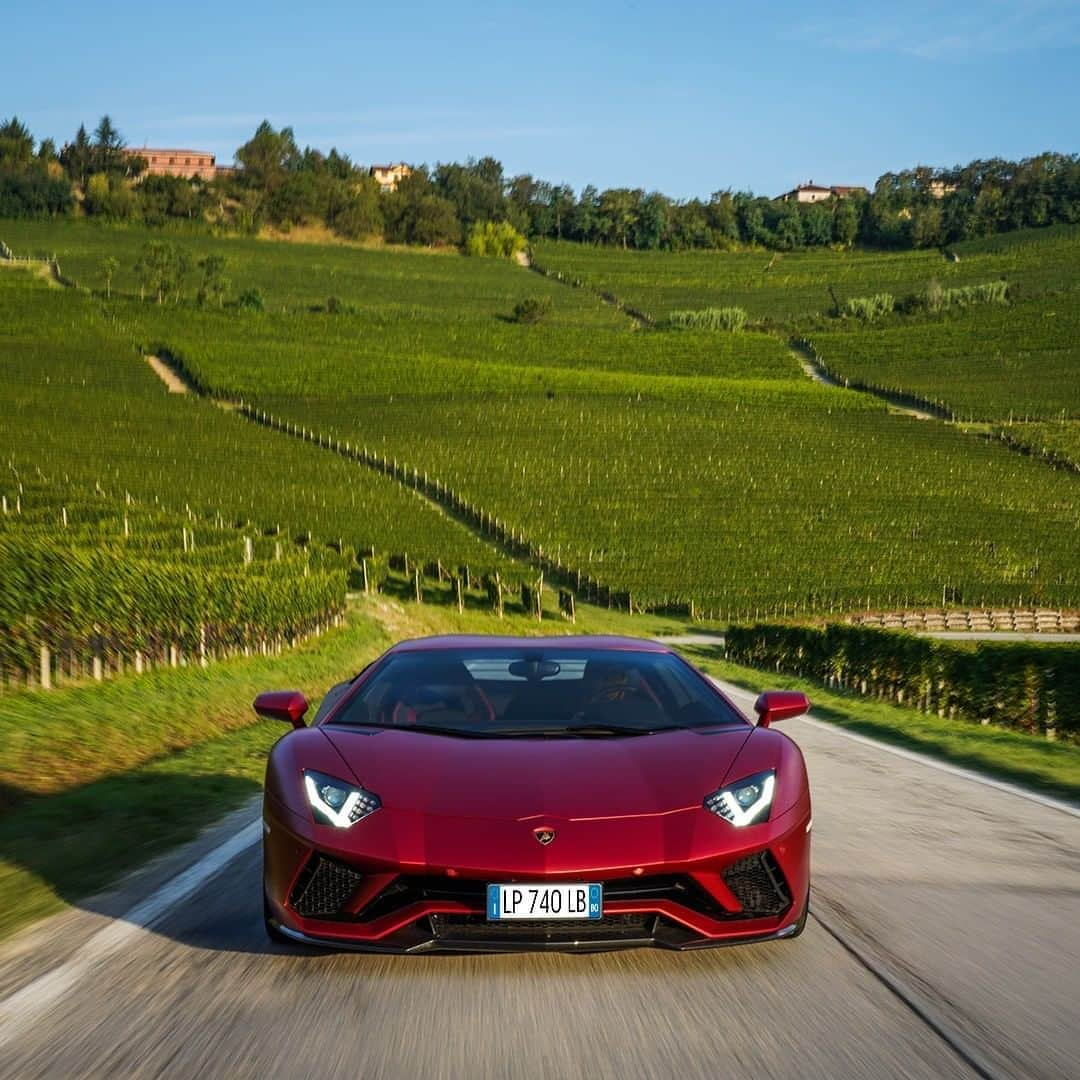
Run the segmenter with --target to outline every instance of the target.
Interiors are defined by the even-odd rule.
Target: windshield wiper
[[[650,735],[659,731],[675,729],[673,725],[666,725],[660,728],[643,728],[613,724],[597,723],[590,723],[581,725],[569,726],[564,729],[569,734],[586,736],[595,735]]]
[[[531,727],[508,729],[497,729],[491,732],[491,736],[512,737],[582,737],[618,735],[628,735],[632,736],[653,734],[657,730],[674,730],[673,725],[658,729],[647,729],[609,724],[583,724],[548,728]]]
[[[474,738],[490,738],[492,733],[481,730],[448,727],[435,725],[428,725],[416,723],[412,724],[382,724],[374,723],[367,726],[377,730],[388,731],[409,731],[432,734],[458,736]]]

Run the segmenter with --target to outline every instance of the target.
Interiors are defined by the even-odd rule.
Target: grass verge
[[[1071,744],[1051,742],[1020,733],[958,720],[949,720],[885,702],[829,690],[810,680],[748,668],[719,658],[713,648],[688,647],[683,650],[689,659],[713,676],[756,692],[767,687],[802,690],[812,699],[814,717],[888,743],[925,754],[1045,793],[1080,804],[1080,747]]]
[[[30,796],[51,795],[134,769],[147,762],[249,725],[255,720],[250,705],[256,693],[265,688],[300,686],[312,697],[319,697],[333,682],[358,669],[390,643],[385,630],[370,614],[352,609],[342,625],[279,656],[229,659],[203,668],[160,669],[138,676],[125,676],[100,684],[87,684],[57,690],[24,692],[0,696],[0,812]]]
[[[115,775],[51,796],[31,798],[0,819],[0,938],[101,890],[165,849],[193,839],[203,827],[235,808],[260,790],[268,748],[287,730],[282,724],[266,721],[258,722],[150,763],[131,772]]]

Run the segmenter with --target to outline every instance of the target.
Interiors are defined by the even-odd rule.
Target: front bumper
[[[498,952],[527,950],[590,951],[649,946],[682,950],[792,937],[801,927],[809,899],[809,805],[752,829],[753,836],[731,835],[733,842],[667,865],[520,875],[490,869],[484,873],[459,874],[436,866],[395,865],[392,861],[325,850],[288,827],[296,823],[292,814],[277,814],[269,799],[264,812],[264,878],[270,921],[287,937],[312,945],[380,952],[417,953],[436,951]],[[598,881],[604,884],[604,912],[601,920],[504,922],[487,921],[485,898],[487,881]]]

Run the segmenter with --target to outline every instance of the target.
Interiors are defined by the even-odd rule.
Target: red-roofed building
[[[195,178],[210,180],[217,176],[233,172],[233,168],[217,166],[214,155],[207,152],[187,149],[137,148],[128,147],[125,151],[126,155],[144,158],[147,162],[146,174],[155,175],[170,175],[190,179]]]
[[[811,181],[777,197],[776,201],[794,201],[804,204],[810,204],[826,201],[833,198],[842,199],[862,194],[867,194],[867,189],[861,186],[847,185],[839,185],[827,187],[816,185]]]

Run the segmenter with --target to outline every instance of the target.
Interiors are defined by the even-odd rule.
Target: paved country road
[[[11,941],[0,952],[0,1076],[12,1077],[105,1075],[231,1077],[854,1077],[1075,1076],[1080,1058],[1080,813],[1050,800],[1035,801],[808,719],[784,725],[806,753],[814,793],[814,915],[798,941],[683,954],[647,950],[586,956],[551,955],[393,958],[270,947],[263,938],[259,904],[258,828],[250,806],[196,846],[152,868],[122,896],[86,904]],[[113,916],[141,890],[142,904],[125,918]],[[745,708],[751,695],[729,690]],[[188,878],[174,875],[194,859]]]

